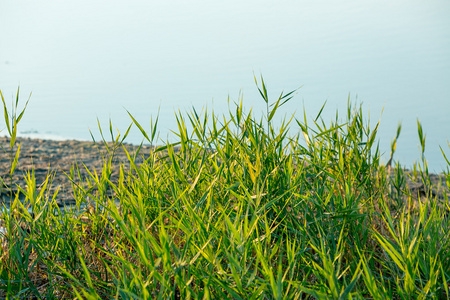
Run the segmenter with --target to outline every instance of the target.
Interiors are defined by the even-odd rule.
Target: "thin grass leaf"
[[[9,135],[10,135],[11,137],[12,133],[10,125],[9,116],[7,108],[3,95],[0,90],[0,94],[2,99],[4,111],[4,117],[5,123],[7,127]]]
[[[149,138],[146,132],[142,127],[138,121],[134,118],[128,110],[127,111],[128,115],[130,116],[134,124],[137,126],[141,133],[148,142],[151,143],[152,140]]]
[[[446,155],[443,150],[441,146],[439,146],[439,147],[444,158],[448,165],[450,166],[450,161],[448,160]]]
[[[16,124],[19,123],[23,116],[28,104],[31,97],[31,92],[30,95],[26,103],[25,104],[25,105],[21,112],[17,118],[17,120]]]
[[[318,113],[314,119],[314,122],[318,122],[317,121],[320,117],[322,113],[327,101],[325,101]]]
[[[10,171],[10,175],[14,175],[13,174],[16,168],[18,162],[20,151],[21,143],[19,143],[14,159],[12,162],[11,168]]]

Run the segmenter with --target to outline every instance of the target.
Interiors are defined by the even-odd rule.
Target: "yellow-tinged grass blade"
[[[13,175],[14,172],[18,162],[20,151],[21,144],[19,144],[13,161],[11,167],[10,171],[10,175]]]

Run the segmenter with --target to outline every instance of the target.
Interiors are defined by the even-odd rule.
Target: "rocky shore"
[[[10,179],[11,153],[10,150],[10,139],[6,137],[0,137],[0,177],[3,181],[0,194],[3,201],[8,207],[11,196],[11,189],[14,196],[17,192],[19,186],[26,190],[26,180],[24,175],[34,170],[37,189],[44,182],[48,175],[52,175],[51,193],[59,189],[56,199],[59,205],[73,204],[73,198],[71,181],[65,174],[70,174],[71,168],[77,163],[82,177],[88,176],[88,171],[83,167],[83,163],[90,171],[96,170],[100,177],[104,160],[108,153],[103,142],[96,142],[69,140],[61,141],[25,138],[18,138],[12,153],[15,153],[19,144],[21,144],[20,153],[17,166],[13,175],[11,186]],[[122,147],[119,147],[115,153],[113,163],[112,181],[117,180],[119,175],[119,165],[123,163],[128,163],[128,159]],[[152,147],[143,145],[140,151],[140,154],[136,162],[141,163],[144,157],[149,155]],[[130,154],[134,153],[138,147],[130,144],[124,144],[127,150]],[[25,197],[21,194],[21,198]]]
[[[16,194],[19,186],[26,190],[25,174],[34,170],[37,188],[43,183],[48,175],[52,175],[50,194],[59,189],[56,199],[60,206],[74,203],[71,181],[66,174],[70,174],[71,168],[77,163],[82,177],[88,177],[88,173],[83,164],[91,171],[95,170],[100,175],[107,152],[103,142],[94,142],[71,140],[60,141],[24,138],[18,138],[13,153],[15,153],[18,144],[21,144],[20,154],[17,166],[12,178],[12,186],[10,180],[10,168],[11,164],[10,141],[8,137],[0,137],[0,177],[3,181],[0,192],[2,202],[8,206],[11,196]],[[432,196],[442,200],[449,191],[444,174],[430,174],[430,180],[432,184]],[[412,171],[406,171],[405,182],[411,193],[416,198],[425,196],[426,190],[419,175],[414,177]],[[128,159],[122,147],[118,147],[113,162],[113,172],[111,178],[113,182],[119,178],[119,164],[129,165]],[[151,147],[143,145],[136,161],[137,165],[151,153]],[[130,144],[123,144],[129,153],[134,153],[138,147]],[[394,177],[395,173],[392,169],[390,177]],[[25,195],[21,195],[22,200]]]

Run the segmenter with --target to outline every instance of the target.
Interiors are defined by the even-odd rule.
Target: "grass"
[[[421,162],[414,169],[424,184],[428,197],[419,198],[405,186],[407,174],[401,167],[382,164],[376,138],[378,123],[373,129],[365,119],[361,106],[353,107],[349,102],[344,122],[338,117],[328,124],[320,117],[323,107],[311,123],[307,117],[283,119],[276,129],[273,123],[278,109],[293,96],[293,91],[270,102],[263,78],[256,84],[266,106],[266,115],[260,119],[245,111],[242,102],[231,104],[228,115],[219,115],[193,110],[185,115],[177,114],[177,143],[164,143],[157,138],[157,118],[147,133],[132,115],[132,123],[140,129],[146,142],[155,146],[153,152],[139,166],[134,161],[141,153],[128,153],[129,161],[120,167],[119,181],[111,182],[112,160],[128,133],[115,135],[110,125],[112,144],[103,139],[108,150],[101,171],[76,164],[68,176],[72,181],[76,207],[61,212],[50,189],[51,176],[43,183],[35,181],[33,172],[27,173],[27,187],[19,187],[27,199],[22,203],[16,194],[9,210],[4,209],[0,219],[5,230],[0,249],[0,296],[4,298],[155,299],[444,299],[450,298],[450,237],[448,196],[445,191],[442,199],[431,194],[432,187],[424,154],[425,137],[418,121],[418,130],[422,152]],[[24,112],[16,116],[17,100],[10,115],[2,95],[8,129],[13,149],[17,125]],[[391,163],[401,126],[391,146]],[[11,152],[11,175],[19,154],[15,155]],[[88,168],[89,177],[81,177],[80,168]],[[450,184],[450,175],[446,173],[446,184]],[[77,210],[87,204],[87,208],[81,213]]]

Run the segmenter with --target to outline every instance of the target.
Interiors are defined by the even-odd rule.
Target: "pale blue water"
[[[28,109],[20,126],[22,133],[64,138],[90,139],[89,127],[98,139],[97,117],[106,131],[109,117],[120,131],[125,131],[130,121],[125,108],[148,128],[150,116],[155,116],[160,106],[160,135],[165,138],[171,129],[176,129],[174,112],[188,110],[193,106],[199,110],[206,105],[219,114],[227,111],[227,97],[237,101],[240,91],[244,96],[244,104],[258,112],[265,109],[254,85],[253,74],[263,74],[272,96],[302,86],[297,95],[283,110],[282,114],[295,112],[302,117],[304,106],[310,119],[314,117],[326,99],[325,119],[332,119],[337,108],[344,113],[349,92],[352,100],[362,101],[366,111],[370,111],[372,121],[378,120],[383,107],[380,132],[380,147],[387,152],[398,122],[402,120],[403,128],[395,158],[408,167],[419,157],[416,119],[420,118],[427,136],[426,155],[432,170],[440,171],[446,166],[438,145],[450,156],[450,118],[450,1],[387,1],[229,1],[218,3],[211,1],[55,1],[33,0],[0,1],[0,89],[9,101],[20,83],[23,101],[33,92]],[[140,136],[135,129],[127,141],[140,142]]]

